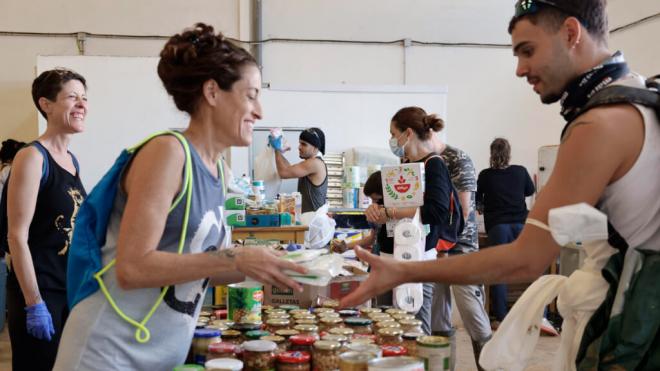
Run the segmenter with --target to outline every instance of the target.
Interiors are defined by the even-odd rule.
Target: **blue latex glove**
[[[36,304],[25,308],[27,315],[26,322],[27,328],[27,332],[34,337],[38,338],[38,339],[50,341],[55,332],[51,315],[43,301]]]
[[[268,138],[268,142],[269,144],[274,150],[282,152],[282,146],[283,138],[284,137],[280,136],[276,138],[271,135],[269,135]]]

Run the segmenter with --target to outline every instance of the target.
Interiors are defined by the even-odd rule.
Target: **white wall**
[[[532,172],[535,167],[538,146],[556,143],[562,125],[556,106],[542,106],[527,84],[514,76],[515,61],[508,48],[415,46],[405,49],[399,45],[372,45],[281,42],[264,45],[264,81],[280,84],[431,84],[448,86],[448,142],[467,150],[479,169],[487,166],[489,142],[496,136],[506,136],[512,141],[514,162],[523,164]],[[263,0],[263,37],[340,39],[386,41],[407,38],[422,41],[499,43],[510,43],[506,27],[513,9],[513,0],[360,0]],[[208,21],[231,37],[250,39],[249,0],[134,1],[30,0],[3,0],[0,6],[0,31],[61,32],[82,31],[104,33],[150,35],[170,35],[197,21]],[[72,38],[0,36],[1,63],[0,74],[0,110],[3,114],[0,129],[0,138],[13,137],[27,141],[37,136],[37,115],[30,98],[29,90],[37,55],[76,55],[78,51]],[[660,50],[657,46],[657,37],[660,33],[660,20],[657,19],[614,35],[610,43],[613,49],[623,49],[632,67],[646,75],[660,72]],[[165,40],[102,39],[91,37],[86,42],[86,55],[156,56]],[[609,0],[610,29],[660,11],[660,0]],[[382,140],[366,138],[364,145],[386,147]],[[341,141],[340,137],[327,141]]]

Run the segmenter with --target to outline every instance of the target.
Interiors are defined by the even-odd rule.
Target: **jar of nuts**
[[[270,341],[260,340],[253,340],[251,341],[246,341],[243,345],[243,354],[244,370],[249,371],[269,371],[275,369],[275,349],[278,348],[276,344]]]
[[[359,334],[372,334],[373,332],[372,325],[373,321],[367,318],[357,317],[344,318],[344,322],[347,327],[353,329],[354,333]]]
[[[289,338],[289,344],[290,342],[289,351],[301,351],[308,352],[310,355],[312,352],[312,347],[314,343],[317,339],[316,337],[310,335],[306,335],[298,334],[299,335],[294,335]]]
[[[426,335],[421,332],[407,332],[402,335],[403,342],[403,346],[408,350],[408,355],[415,357],[417,357],[417,339]]]
[[[399,321],[399,323],[404,333],[409,332],[423,332],[422,327],[422,321],[415,319],[406,319],[408,320],[403,320]]]
[[[279,354],[277,358],[277,371],[307,371],[311,370],[311,356],[308,352],[294,351],[288,351]]]
[[[288,329],[290,325],[290,320],[285,318],[270,318],[266,323],[266,330],[272,333],[276,333],[278,330],[287,329]]]
[[[314,343],[313,362],[313,368],[317,371],[334,371],[339,369],[339,355],[340,343],[331,341],[320,340]]]
[[[318,326],[311,324],[299,324],[294,327],[295,331],[296,329],[302,335],[311,335],[315,337],[317,339],[319,339]]]
[[[389,344],[402,345],[402,337],[403,331],[399,328],[392,327],[382,328],[382,329],[378,330],[377,339],[377,344],[381,345],[385,344]]]
[[[221,338],[223,342],[226,342],[238,345],[242,342],[241,336],[242,336],[241,332],[236,330],[227,330],[221,333]]]

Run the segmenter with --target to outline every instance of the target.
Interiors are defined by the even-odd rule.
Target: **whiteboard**
[[[158,57],[61,56],[37,56],[37,73],[59,66],[70,68],[80,73],[87,79],[89,106],[85,132],[72,137],[71,149],[80,161],[83,184],[89,191],[111,165],[121,150],[137,142],[151,133],[164,129],[186,127],[189,120],[188,115],[177,110],[161,83],[156,71]],[[262,127],[320,127],[326,134],[326,152],[341,152],[354,147],[367,147],[388,148],[390,118],[402,107],[415,105],[446,119],[447,109],[447,88],[443,86],[381,85],[291,85],[271,83],[266,85],[261,94],[263,119],[256,125]],[[232,148],[230,159],[233,171],[236,176],[249,172],[249,148]],[[39,116],[39,133],[44,132],[46,121]],[[442,132],[443,137],[449,128]]]

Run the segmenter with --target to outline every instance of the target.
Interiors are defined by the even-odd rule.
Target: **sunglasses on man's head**
[[[519,18],[523,16],[537,13],[543,6],[547,6],[552,7],[564,13],[577,18],[582,22],[582,19],[572,12],[565,9],[558,5],[555,1],[547,0],[518,0],[515,5],[515,11],[514,18]]]

